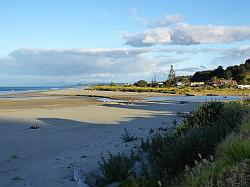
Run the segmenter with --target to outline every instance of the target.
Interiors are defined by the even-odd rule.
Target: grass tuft
[[[121,135],[121,140],[122,138],[123,142],[130,142],[138,139],[137,138],[134,134],[133,134],[127,131],[126,127],[124,130],[125,130],[125,133]]]

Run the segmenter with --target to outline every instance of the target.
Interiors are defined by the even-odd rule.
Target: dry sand
[[[0,186],[13,187],[18,186],[55,187],[76,186],[75,182],[71,180],[73,177],[73,171],[74,167],[81,167],[86,175],[90,172],[96,173],[98,167],[97,162],[100,158],[102,152],[105,156],[109,150],[113,153],[122,152],[128,153],[134,146],[138,145],[139,140],[127,143],[123,143],[120,137],[124,132],[124,128],[133,133],[139,138],[147,136],[151,128],[156,131],[160,127],[171,127],[173,117],[175,117],[177,112],[185,112],[195,110],[197,103],[180,104],[168,102],[148,102],[140,100],[145,97],[163,95],[155,93],[136,93],[114,92],[107,92],[79,90],[70,90],[43,92],[30,93],[14,95],[9,95],[8,98],[0,98]],[[113,105],[97,102],[97,97],[108,97],[120,99],[126,99],[131,102],[127,105]],[[35,125],[41,127],[37,129],[29,129]],[[181,117],[176,119],[180,121]]]

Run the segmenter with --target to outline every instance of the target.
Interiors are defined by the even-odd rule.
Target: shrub
[[[148,156],[153,178],[159,180],[167,177],[167,181],[174,181],[177,177],[181,175],[187,165],[188,166],[193,167],[195,164],[195,160],[198,161],[201,159],[197,156],[200,154],[205,158],[215,154],[218,144],[230,133],[238,129],[245,116],[245,110],[239,108],[234,105],[225,105],[222,103],[210,102],[212,103],[207,103],[191,116],[182,124],[185,128],[180,127],[176,134],[172,135],[156,135],[152,137],[148,152]]]
[[[137,137],[133,134],[127,131],[126,127],[125,129],[125,133],[121,135],[121,140],[122,138],[123,142],[128,142],[132,141],[137,140]]]
[[[205,157],[207,157],[214,152],[215,152],[216,146],[226,135],[225,130],[217,126],[215,127],[209,127],[205,129],[194,129],[186,134],[185,135],[175,136],[174,135],[165,137],[158,135],[152,138],[150,148],[148,152],[149,160],[151,167],[153,175],[156,179],[160,179],[166,175],[171,181],[184,170],[186,165],[192,166],[195,164],[195,160],[199,160],[198,154],[200,154]]]
[[[141,87],[145,87],[149,84],[144,80],[139,80],[138,82],[134,84],[136,86]]]
[[[96,185],[100,186],[103,184],[107,184],[113,182],[118,182],[122,180],[124,180],[129,177],[131,170],[134,164],[134,161],[123,154],[112,155],[109,151],[109,158],[107,158],[107,161],[102,155],[102,159],[100,163],[99,161],[100,168],[102,175],[101,179],[97,182],[98,184]]]
[[[249,108],[243,107],[236,103],[230,103],[210,102],[206,103],[184,121],[173,134],[154,134],[151,138],[146,140],[146,142],[142,140],[140,148],[144,151],[142,159],[146,156],[146,160],[140,160],[146,163],[145,169],[141,166],[141,172],[139,176],[131,175],[134,159],[124,158],[124,155],[119,154],[115,156],[111,155],[107,162],[102,158],[102,172],[105,180],[109,182],[118,181],[123,181],[120,186],[166,186],[170,184],[180,184],[184,178],[184,183],[193,186],[211,186],[219,184],[225,185],[238,183],[245,184],[247,177],[250,173],[249,169],[250,141],[249,142],[250,124],[241,126],[244,121],[249,117]],[[136,137],[125,129],[125,134],[121,136],[124,141],[133,141]],[[230,133],[237,134],[237,138],[229,139],[222,144],[221,143]],[[216,156],[220,158],[213,162],[208,158]],[[233,182],[227,183],[231,175],[234,175]]]
[[[218,146],[217,155],[217,160],[213,162],[200,163],[193,168],[186,170],[185,177],[186,185],[195,186],[249,186],[250,184],[250,136],[246,136],[250,131],[250,125],[249,121],[241,125],[240,132],[231,134],[233,135],[228,136],[226,140]]]
[[[189,130],[193,128],[207,127],[208,126],[214,125],[214,123],[218,120],[221,115],[224,104],[220,102],[209,102],[204,104],[198,109],[198,110],[191,115],[185,120],[184,121],[181,126],[177,128],[177,134],[181,134],[185,133]]]

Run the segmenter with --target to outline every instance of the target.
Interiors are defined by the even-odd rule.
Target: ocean
[[[0,95],[8,94],[19,93],[31,92],[38,91],[56,90],[60,89],[73,88],[71,87],[63,86],[65,87],[0,87]]]
[[[56,87],[0,87],[0,94],[3,95],[1,94],[17,93],[25,92],[40,91],[47,90],[60,89]]]

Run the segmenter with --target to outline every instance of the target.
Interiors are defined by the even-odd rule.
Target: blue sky
[[[219,65],[226,66],[243,63],[250,55],[250,16],[249,12],[250,0],[222,0],[218,1],[206,0],[159,0],[151,1],[129,0],[112,0],[98,1],[76,0],[72,1],[64,0],[8,0],[0,0],[0,86],[60,85],[83,82],[107,82],[111,81],[118,82],[131,82],[141,79],[150,80],[155,74],[159,80],[165,80],[169,66],[173,64],[179,75],[192,74],[196,71],[214,68]]]

